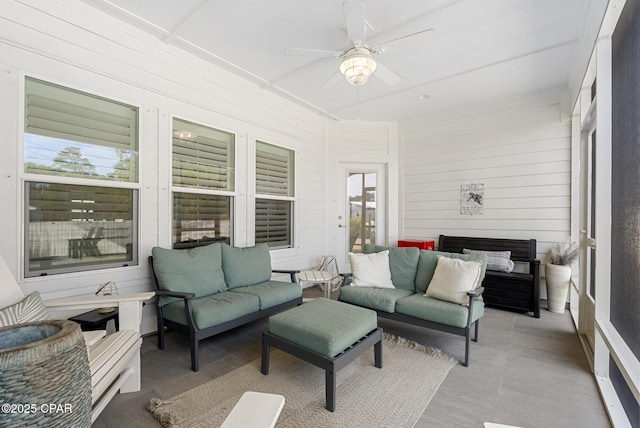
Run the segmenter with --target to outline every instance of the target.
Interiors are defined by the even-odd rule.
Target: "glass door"
[[[596,288],[596,170],[596,131],[592,124],[585,124],[582,134],[581,159],[584,166],[581,170],[582,193],[581,204],[581,263],[580,276],[579,280],[580,286],[580,312],[579,319],[581,334],[583,334],[587,344],[590,348],[592,355],[595,348],[595,310]]]
[[[348,252],[362,253],[365,244],[370,244],[375,243],[376,229],[376,204],[377,174],[374,172],[349,172],[347,178],[348,200],[348,210],[349,216],[348,231],[349,237]]]
[[[384,245],[386,241],[386,177],[384,165],[345,165],[343,170],[344,174],[344,180],[338,200],[338,225],[339,229],[338,238],[342,254],[338,259],[340,268],[349,271],[348,252],[362,253],[366,244],[373,244]]]

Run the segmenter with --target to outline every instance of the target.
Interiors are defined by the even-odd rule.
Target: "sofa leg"
[[[164,326],[164,325],[161,319],[158,319],[158,345],[157,343],[158,349],[159,349],[163,350],[165,346],[164,333],[165,335]]]
[[[197,372],[199,371],[199,367],[198,348],[199,343],[195,336],[191,336],[191,367],[192,371]]]
[[[261,373],[267,376],[269,372],[270,360],[270,345],[266,333],[262,333],[262,339],[261,346],[262,344],[261,355]]]
[[[474,341],[477,342],[478,342],[479,326],[479,320],[476,320],[475,324],[475,328]]]
[[[465,355],[464,366],[468,368],[469,362],[469,358],[470,338],[470,328],[468,327],[464,330],[466,330],[465,339]]]

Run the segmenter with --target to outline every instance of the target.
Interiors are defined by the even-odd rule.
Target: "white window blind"
[[[290,247],[292,244],[291,227],[292,223],[292,208],[293,202],[284,200],[277,200],[256,198],[256,210],[255,243],[266,243],[271,247]]]
[[[174,186],[230,191],[234,191],[234,152],[235,134],[174,118],[173,123],[173,182]]]
[[[293,175],[294,165],[294,152],[290,150],[262,142],[258,141],[256,144],[256,193],[263,195],[286,196],[290,197],[294,196],[294,179]]]
[[[255,215],[255,243],[266,243],[271,247],[291,247],[293,243],[292,231],[293,227],[294,181],[294,151],[259,141],[256,141],[256,194]]]
[[[138,179],[138,108],[127,104],[33,78],[26,77],[24,99],[24,172],[32,175],[25,183],[24,271],[26,277],[84,271],[137,264],[138,230],[138,191],[135,184],[125,187],[115,186],[111,182],[137,183]],[[53,176],[60,176],[101,181],[95,185],[65,184]]]
[[[121,181],[137,181],[138,113],[138,109],[132,106],[83,92],[31,78],[26,78],[25,85],[25,171],[30,173],[94,178]]]
[[[173,198],[173,242],[174,248],[186,248],[218,242],[231,243],[231,198],[227,196],[175,192]]]

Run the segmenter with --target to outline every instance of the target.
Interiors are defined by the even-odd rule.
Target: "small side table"
[[[96,309],[68,319],[70,320],[79,323],[82,331],[106,330],[106,326],[108,321],[113,319],[115,324],[115,330],[118,331],[119,329],[118,308],[113,311],[108,313],[101,313]]]

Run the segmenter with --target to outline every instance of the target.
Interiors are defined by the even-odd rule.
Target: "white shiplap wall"
[[[345,170],[367,170],[380,166],[386,176],[386,183],[379,183],[378,186],[382,186],[387,204],[377,203],[378,219],[384,223],[386,234],[377,234],[376,238],[379,244],[393,243],[397,242],[399,202],[398,193],[399,160],[398,123],[356,121],[332,122],[328,124],[326,177],[328,193],[326,202],[327,220],[327,249],[329,253],[337,255],[341,270],[350,271],[347,259],[346,228],[338,227],[349,215],[347,210],[346,181]]]
[[[325,187],[324,172],[326,120],[316,114],[210,64],[203,59],[166,44],[154,37],[107,16],[79,1],[47,2],[25,0],[21,2],[3,2],[0,18],[0,142],[2,149],[0,160],[0,219],[0,252],[26,293],[38,289],[45,299],[91,293],[104,281],[116,281],[121,293],[151,290],[151,278],[146,259],[154,245],[168,246],[170,241],[170,125],[172,115],[237,133],[236,214],[236,245],[252,245],[250,208],[253,203],[253,184],[251,172],[251,155],[256,138],[296,150],[296,248],[272,251],[273,267],[278,268],[297,268],[309,265],[325,252],[325,224],[324,211]],[[22,186],[22,84],[25,74],[135,105],[140,108],[141,126],[140,157],[140,257],[139,266],[21,280],[23,215]],[[145,313],[144,331],[155,330],[150,306]]]
[[[561,106],[557,96],[527,104],[429,123],[428,119],[414,120],[402,124],[401,137],[404,145],[402,174],[403,198],[402,232],[405,239],[437,239],[440,234],[466,236],[523,239],[538,239],[538,256],[544,263],[546,252],[552,243],[567,241],[570,229],[570,121],[561,119]],[[468,183],[484,183],[484,215],[460,215],[460,186]]]

